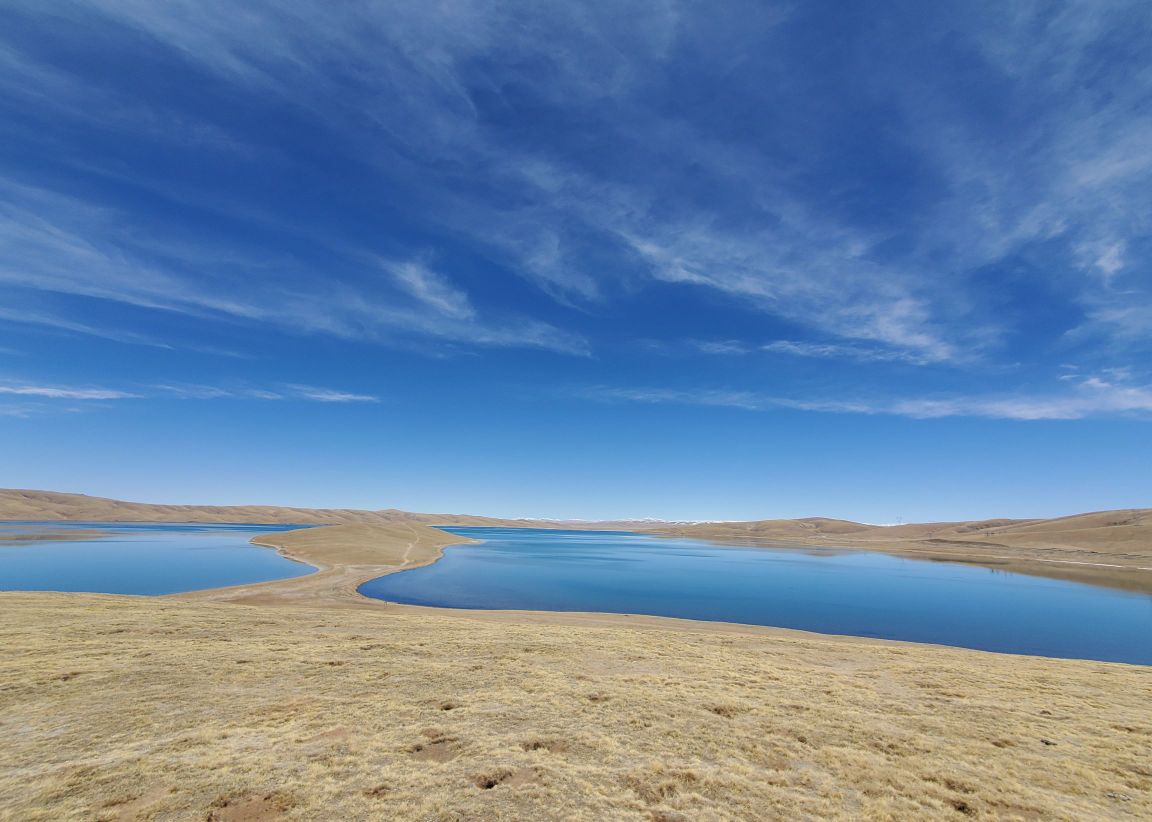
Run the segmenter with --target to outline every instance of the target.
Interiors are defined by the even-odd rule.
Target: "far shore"
[[[735,536],[652,532],[658,537],[699,539],[721,546],[803,550],[807,548],[829,551],[867,551],[921,560],[971,565],[1015,573],[1089,584],[1140,593],[1152,593],[1152,544],[1145,555],[1116,555],[1084,550],[1044,550],[995,544],[982,545],[974,542],[942,544],[946,541],[856,539],[841,537],[790,537],[786,539],[744,538]]]
[[[45,541],[87,540],[107,536],[110,531],[94,529],[55,529],[46,527],[31,531],[22,526],[18,529],[9,530],[12,527],[0,522],[0,543],[16,544]]]

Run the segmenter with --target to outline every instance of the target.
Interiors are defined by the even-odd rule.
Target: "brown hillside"
[[[394,509],[375,510],[311,508],[259,505],[236,506],[174,505],[130,502],[81,494],[19,489],[0,489],[0,520],[122,522],[179,522],[276,523],[315,525],[413,523],[456,526],[545,527],[580,529],[604,528],[625,530],[652,527],[652,522],[623,521],[597,522],[500,518],[462,514],[417,513]]]

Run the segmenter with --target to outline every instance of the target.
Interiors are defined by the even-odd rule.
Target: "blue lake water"
[[[248,541],[256,535],[302,527],[293,525],[126,523],[6,523],[0,523],[0,532],[7,534],[40,531],[95,530],[107,532],[106,536],[80,540],[0,541],[0,590],[30,590],[158,595],[297,577],[314,572],[315,568],[280,556],[274,549],[251,545]]]
[[[362,594],[399,603],[457,608],[574,611],[644,614],[784,627],[811,631],[941,644],[1012,653],[1152,664],[1152,596],[971,566],[902,558],[869,552],[722,547],[710,543],[617,532],[452,527],[444,531],[485,540],[482,544],[447,548],[438,563],[374,579],[359,588]]]

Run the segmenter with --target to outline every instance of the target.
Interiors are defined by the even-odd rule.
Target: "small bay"
[[[7,522],[0,526],[0,589],[150,595],[158,595],[299,577],[316,571],[311,566],[285,558],[273,549],[249,544],[253,536],[303,527],[298,525],[186,523]]]

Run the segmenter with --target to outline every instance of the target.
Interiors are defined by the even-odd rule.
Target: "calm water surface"
[[[273,549],[250,545],[248,541],[258,534],[295,529],[304,526],[288,525],[132,523],[7,523],[0,524],[2,534],[98,530],[108,535],[84,540],[0,541],[0,590],[32,590],[157,595],[298,577],[316,571],[311,566],[287,559]]]
[[[448,548],[439,563],[375,579],[361,586],[362,594],[401,603],[459,608],[576,611],[645,614],[774,626],[820,632],[953,645],[1002,652],[1152,664],[1152,596],[971,566],[907,559],[869,552],[723,547],[697,541],[665,539],[630,533],[456,527],[443,530],[485,540],[483,544]]]

